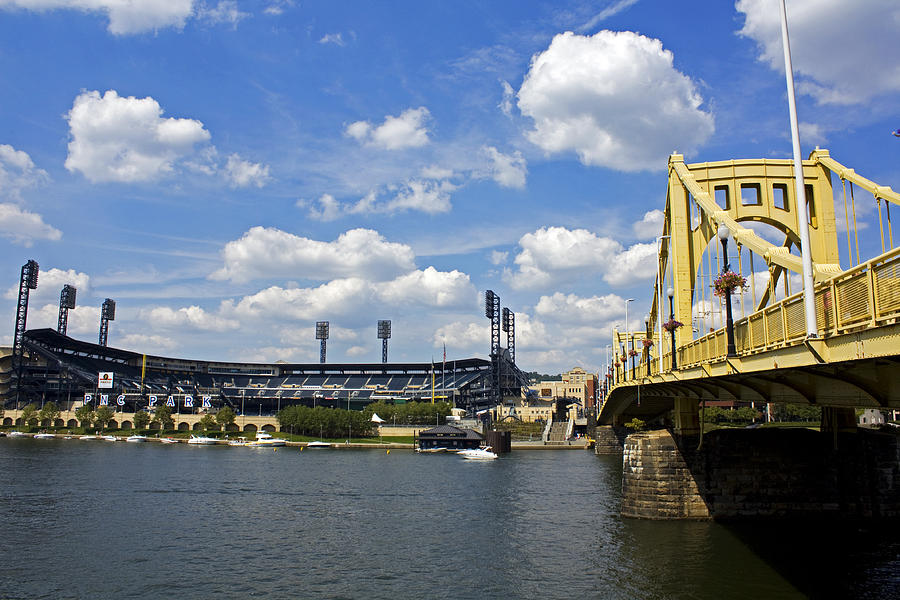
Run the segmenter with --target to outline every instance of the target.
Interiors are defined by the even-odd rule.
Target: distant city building
[[[572,399],[580,403],[583,408],[591,409],[597,407],[597,395],[599,387],[597,374],[589,373],[579,367],[575,367],[568,372],[563,374],[561,381],[542,381],[529,386],[539,401],[549,402],[563,398]]]

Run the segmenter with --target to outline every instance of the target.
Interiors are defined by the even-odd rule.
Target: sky
[[[376,320],[391,319],[390,361],[430,361],[488,356],[491,331],[483,309],[484,291],[491,288],[516,315],[516,360],[523,370],[557,373],[579,366],[597,373],[605,362],[611,327],[628,322],[636,329],[649,309],[655,272],[655,237],[661,234],[669,154],[681,152],[689,163],[740,158],[791,158],[791,145],[777,0],[701,1],[612,0],[592,1],[321,2],[292,0],[0,0],[0,282],[8,332],[0,341],[11,345],[20,268],[30,258],[40,263],[39,286],[31,295],[27,328],[56,327],[60,289],[67,283],[77,287],[77,308],[69,313],[68,334],[96,343],[103,298],[118,302],[108,345],[151,354],[204,360],[318,362],[315,321],[329,320],[328,362],[380,362]],[[818,145],[869,179],[900,190],[900,103],[900,8],[894,0],[787,0],[803,155]],[[861,220],[876,213],[863,206]]]

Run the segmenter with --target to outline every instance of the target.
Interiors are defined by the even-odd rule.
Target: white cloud
[[[562,227],[546,227],[523,236],[519,241],[521,252],[513,259],[519,270],[506,269],[502,278],[516,290],[528,289],[535,290],[580,279],[590,274],[600,274],[609,285],[623,286],[632,284],[656,275],[655,244],[636,244],[626,249],[618,242],[610,238],[602,237],[583,229],[570,230]]]
[[[200,5],[197,10],[197,18],[211,24],[228,24],[235,28],[240,21],[250,16],[250,14],[239,10],[236,0],[220,0],[218,4],[214,7],[209,7],[204,4]]]
[[[666,168],[666,157],[675,149],[691,153],[712,135],[714,128],[712,115],[700,109],[702,99],[689,78],[674,68],[672,52],[663,49],[661,42],[632,32],[602,31],[590,37],[580,36],[569,32],[555,36],[547,50],[533,57],[530,69],[518,93],[518,106],[522,114],[534,119],[534,129],[527,133],[528,139],[548,153],[575,151],[583,164],[602,166],[624,171],[657,170]]]
[[[444,179],[451,179],[454,175],[454,171],[451,169],[441,167],[434,165],[422,168],[421,173],[422,178],[439,180]]]
[[[490,256],[490,262],[495,265],[501,265],[506,263],[508,259],[509,252],[504,252],[493,250]]]
[[[370,351],[366,347],[362,346],[352,346],[346,350],[347,356],[353,357],[357,357],[366,355]]]
[[[310,206],[309,211],[310,218],[322,221],[330,221],[335,220],[343,215],[343,207],[331,194],[324,194],[318,199],[319,209],[314,206]]]
[[[72,269],[64,270],[55,268],[39,269],[38,282],[38,288],[30,291],[30,300],[36,302],[50,302],[58,299],[63,286],[67,284],[75,286],[77,290],[76,298],[76,305],[80,304],[77,300],[92,295],[92,289],[89,275]],[[18,282],[7,290],[4,297],[15,300],[18,296]]]
[[[616,294],[608,294],[604,296],[580,297],[574,294],[564,294],[557,292],[550,296],[541,296],[534,310],[535,314],[547,319],[559,322],[588,325],[608,322],[622,315],[624,311],[624,299]]]
[[[456,270],[448,272],[439,271],[430,266],[423,270],[419,270],[403,275],[388,283],[381,284],[378,291],[378,295],[381,301],[390,304],[408,304],[413,303],[434,307],[465,306],[476,298],[476,291],[468,275]]]
[[[0,8],[18,8],[40,12],[58,9],[70,9],[85,12],[98,12],[105,13],[109,19],[108,31],[116,35],[135,34],[170,27],[181,29],[192,14],[194,0],[142,0],[138,1],[116,0],[1,0]]]
[[[810,95],[821,103],[845,104],[862,103],[879,95],[897,93],[900,89],[900,38],[897,34],[900,23],[900,7],[895,0],[867,0],[863,2],[847,2],[839,0],[796,0],[788,3],[787,11],[793,67],[799,92]],[[745,22],[739,34],[754,40],[759,45],[761,61],[780,73],[785,73],[781,32],[781,12],[777,0],[738,0],[735,10],[745,14]],[[835,43],[844,39],[847,43]]]
[[[827,136],[825,130],[825,128],[818,124],[803,122],[799,122],[799,134],[801,139],[807,144],[814,144],[819,145],[827,142]]]
[[[506,155],[500,152],[495,147],[487,146],[482,149],[487,156],[490,163],[489,171],[492,178],[501,186],[521,189],[525,188],[527,171],[526,162],[518,150],[511,155]]]
[[[330,243],[297,236],[274,228],[252,227],[241,239],[228,242],[223,250],[224,266],[211,275],[212,279],[240,282],[269,277],[305,278],[323,280],[339,277],[364,276],[374,280],[389,279],[414,269],[414,254],[411,248],[403,244],[389,242],[374,230],[356,229],[347,231]]]
[[[45,223],[41,215],[24,210],[13,204],[5,203],[0,203],[0,235],[26,247],[30,247],[35,240],[43,239],[57,241],[62,238],[62,233],[57,229]]]
[[[228,157],[225,167],[225,174],[232,187],[245,187],[253,185],[260,189],[266,184],[269,179],[269,166],[258,163],[254,163],[241,159],[239,155],[235,153]]]
[[[364,144],[390,150],[397,150],[424,146],[429,142],[428,133],[425,123],[430,117],[429,111],[424,107],[413,109],[407,109],[398,116],[387,115],[382,125],[375,126],[365,121],[359,121],[352,123],[345,128],[345,134]]]
[[[74,309],[69,309],[67,317],[67,336],[83,336],[90,335],[94,337],[90,340],[96,343],[99,332],[100,306],[78,306]],[[58,293],[57,289],[57,301],[53,303],[29,307],[27,329],[50,328],[56,330],[59,316]]]
[[[318,43],[323,44],[327,44],[331,43],[341,47],[344,47],[346,44],[341,33],[336,33],[334,34],[326,34],[318,40]]]
[[[633,224],[632,228],[637,239],[646,239],[655,238],[662,234],[664,219],[664,212],[658,209],[653,209],[644,214],[642,220]]]
[[[26,152],[18,150],[9,145],[0,144],[0,196],[14,200],[21,200],[21,191],[48,182],[49,177],[45,170],[36,168],[31,158]]]
[[[437,328],[432,338],[433,345],[438,348],[445,344],[458,352],[475,352],[479,350],[484,354],[483,348],[490,345],[490,326],[481,321],[461,322],[457,321]]]
[[[143,353],[165,354],[177,348],[179,344],[171,338],[153,334],[149,335],[145,334],[127,334],[118,339],[116,343],[117,347]]]
[[[503,89],[503,93],[501,101],[498,106],[505,116],[512,116],[513,102],[515,95],[515,91],[511,85],[505,80],[501,80],[500,82]]]
[[[240,326],[237,321],[220,317],[209,313],[199,306],[194,305],[189,307],[174,309],[169,307],[161,306],[141,311],[140,317],[153,327],[172,330],[212,331],[221,332],[236,329]]]
[[[163,110],[154,98],[120,97],[115,90],[109,90],[101,97],[98,91],[86,91],[78,96],[67,116],[70,128],[69,154],[64,164],[69,171],[79,171],[93,182],[117,181],[122,182],[148,181],[172,172],[176,161],[192,152],[195,145],[209,141],[210,135],[201,122],[193,119],[162,118]]]
[[[588,21],[578,28],[581,31],[587,30],[592,28],[599,23],[625,10],[638,2],[638,0],[619,0],[606,7]]]

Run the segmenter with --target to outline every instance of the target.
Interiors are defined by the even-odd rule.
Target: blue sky
[[[109,345],[156,354],[200,359],[317,362],[314,321],[330,320],[329,361],[380,361],[375,321],[392,319],[391,360],[439,360],[445,343],[448,359],[487,355],[490,343],[482,291],[492,288],[517,315],[517,362],[527,370],[601,369],[611,326],[624,323],[624,298],[636,297],[628,312],[633,328],[649,307],[655,270],[653,240],[661,231],[668,154],[677,149],[690,162],[791,155],[777,1],[722,2],[625,0],[589,2],[343,2],[145,0],[134,5],[113,0],[0,0],[0,272],[6,272],[5,310],[11,343],[19,268],[30,257],[41,264],[40,284],[32,296],[28,327],[55,327],[59,292],[64,282],[78,286],[78,307],[69,316],[69,335],[96,342],[100,305],[107,296],[118,302]],[[890,134],[900,126],[900,10],[893,1],[788,0],[803,153],[818,145],[865,176],[900,190],[900,140]],[[863,240],[874,255],[874,235]]]

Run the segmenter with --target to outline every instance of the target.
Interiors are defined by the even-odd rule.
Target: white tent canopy
[[[377,415],[377,413],[373,413],[372,417],[371,417],[370,421],[376,423],[382,423],[386,421]]]

